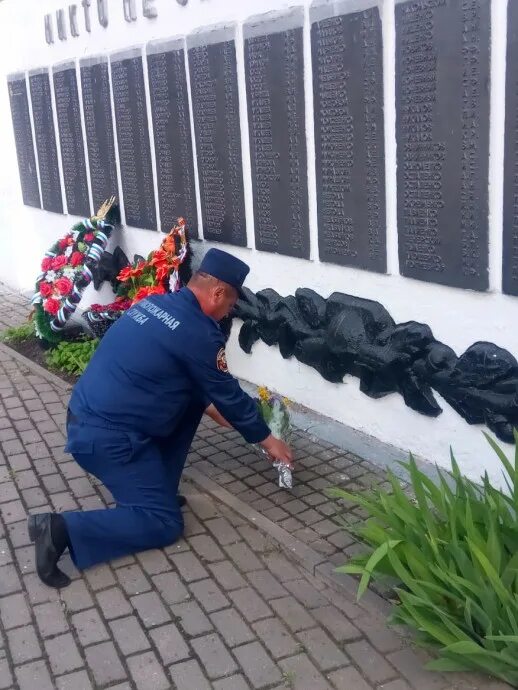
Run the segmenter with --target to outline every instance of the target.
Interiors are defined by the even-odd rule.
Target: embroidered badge
[[[224,348],[222,348],[218,351],[217,356],[217,366],[218,370],[224,373],[228,373],[228,369],[226,357],[226,353]]]

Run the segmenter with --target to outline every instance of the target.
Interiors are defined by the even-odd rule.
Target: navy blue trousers
[[[82,569],[143,550],[164,547],[175,542],[183,533],[183,518],[177,500],[178,486],[189,449],[204,411],[203,405],[193,403],[178,423],[176,431],[170,436],[162,439],[150,438],[133,431],[120,431],[91,425],[73,418],[68,424],[67,450],[84,470],[97,477],[110,491],[116,503],[116,508],[63,513],[69,535],[71,557],[77,567]]]

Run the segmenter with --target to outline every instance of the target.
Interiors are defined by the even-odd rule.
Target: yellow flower
[[[267,388],[263,386],[262,386],[258,388],[258,392],[259,398],[263,401],[267,401],[269,398],[269,392]]]
[[[291,405],[291,402],[289,398],[285,397],[283,397],[282,400],[283,404],[287,407]]]

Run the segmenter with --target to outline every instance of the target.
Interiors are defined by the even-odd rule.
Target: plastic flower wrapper
[[[289,401],[285,398],[276,395],[272,393],[265,387],[258,388],[258,397],[256,400],[261,414],[265,422],[269,428],[273,436],[288,443],[291,435],[292,430],[288,406]],[[284,463],[276,460],[272,465],[278,470],[279,478],[279,487],[283,488],[292,489],[293,485],[292,474],[290,467]],[[259,446],[256,446],[257,450],[263,454],[267,455],[266,451]]]

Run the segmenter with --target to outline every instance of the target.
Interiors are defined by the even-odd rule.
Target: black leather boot
[[[52,521],[52,514],[47,513],[43,514],[31,515],[28,518],[28,530],[31,541],[35,543],[35,554],[36,568],[38,575],[42,581],[47,585],[54,588],[62,588],[70,585],[70,578],[57,568],[57,563],[62,554],[64,549],[58,550],[53,542],[51,529]]]

